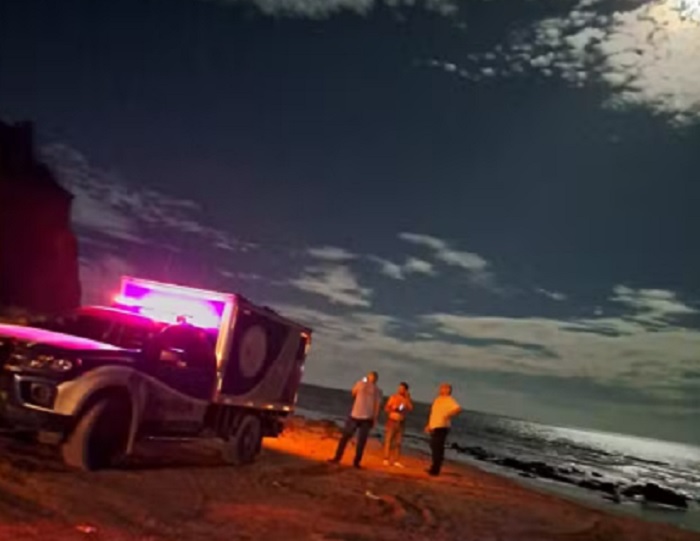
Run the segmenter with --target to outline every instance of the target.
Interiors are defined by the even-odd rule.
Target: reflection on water
[[[478,413],[471,413],[455,423],[454,436],[459,440],[465,440],[470,445],[481,445],[494,452],[508,452],[520,457],[524,454],[534,460],[541,460],[556,465],[575,464],[619,481],[636,482],[654,482],[684,492],[695,499],[700,499],[700,448],[691,445],[597,431],[549,426],[530,422]]]

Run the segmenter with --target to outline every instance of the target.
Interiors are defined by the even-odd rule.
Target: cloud
[[[408,318],[401,318],[360,310],[333,315],[297,306],[288,306],[283,310],[312,325],[316,331],[314,355],[308,376],[320,383],[329,383],[333,371],[360,372],[372,366],[381,366],[397,377],[412,378],[419,396],[429,398],[437,379],[449,376],[457,381],[485,374],[494,385],[508,381],[507,389],[512,391],[520,384],[534,403],[540,400],[579,400],[579,407],[592,397],[582,392],[586,389],[608,403],[641,408],[648,404],[669,411],[698,411],[698,404],[689,388],[700,393],[700,380],[687,377],[688,372],[697,370],[700,366],[688,364],[700,347],[700,331],[669,325],[654,330],[636,317],[650,311],[656,314],[679,314],[692,310],[672,293],[659,290],[633,290],[616,287],[611,294],[628,310],[618,317],[597,316],[588,318],[498,317],[436,312]],[[556,395],[563,388],[569,389],[566,397]],[[501,413],[524,414],[519,410],[505,411]],[[362,359],[364,364],[358,367],[356,359]],[[541,389],[532,389],[539,382]]]
[[[292,286],[302,291],[324,297],[332,303],[352,307],[369,307],[373,291],[360,285],[357,278],[347,266],[333,264],[307,268],[300,277],[291,281]]]
[[[434,252],[435,258],[445,264],[465,269],[476,273],[483,272],[488,266],[488,262],[483,258],[477,254],[470,252],[453,249],[447,242],[432,236],[421,234],[403,232],[399,236],[402,240],[416,245],[428,247]]]
[[[321,260],[337,262],[342,262],[355,259],[359,256],[343,248],[331,246],[323,246],[321,247],[313,247],[308,249],[307,253],[313,258]]]
[[[560,292],[552,291],[542,288],[537,288],[536,291],[537,293],[550,299],[555,301],[562,302],[568,299],[568,296],[565,294]]]
[[[699,313],[697,309],[691,307],[678,299],[677,294],[669,290],[655,289],[633,289],[623,285],[619,285],[614,288],[611,301],[635,310],[631,318],[637,321],[660,325],[669,325],[669,321],[680,316],[685,316]]]
[[[48,145],[42,149],[43,157],[56,173],[60,181],[74,195],[73,220],[76,226],[88,235],[97,235],[138,244],[149,244],[149,229],[179,234],[176,238],[192,236],[220,250],[238,252],[256,248],[255,244],[241,241],[222,231],[207,225],[202,218],[203,213],[195,201],[175,198],[154,190],[132,188],[118,175],[92,166],[84,155],[69,146],[57,143]]]
[[[445,265],[462,269],[468,272],[469,277],[472,283],[496,292],[501,290],[496,286],[494,277],[490,270],[488,261],[476,253],[456,249],[446,241],[430,235],[407,232],[399,233],[399,238],[408,243],[427,248],[431,251],[436,261]]]
[[[632,8],[611,13],[601,9],[603,2],[582,0],[564,15],[546,18],[526,28],[513,32],[508,40],[485,53],[468,55],[462,65],[438,59],[427,60],[427,65],[472,81],[480,81],[495,77],[508,77],[537,72],[546,77],[559,77],[575,86],[602,83],[611,91],[607,106],[623,109],[641,106],[668,117],[672,123],[683,124],[700,121],[700,70],[696,69],[700,55],[700,18],[695,7],[695,20],[683,16],[681,6],[697,6],[697,2],[686,0],[651,2]]]
[[[410,257],[402,264],[396,263],[382,258],[372,257],[373,260],[380,265],[381,272],[385,275],[396,280],[404,280],[408,276],[414,274],[419,274],[429,276],[435,276],[436,272],[433,264],[427,261],[418,258]]]
[[[415,273],[422,274],[431,275],[435,274],[434,266],[429,262],[414,257],[408,259],[404,265],[404,268],[407,273]]]
[[[293,17],[317,19],[324,19],[339,13],[349,12],[365,16],[378,6],[383,4],[395,8],[403,6],[411,7],[417,5],[422,5],[425,9],[445,15],[451,15],[458,9],[455,0],[426,0],[422,1],[412,0],[277,0],[212,0],[219,3],[236,5],[245,4],[253,5],[263,13],[267,15],[282,17]]]

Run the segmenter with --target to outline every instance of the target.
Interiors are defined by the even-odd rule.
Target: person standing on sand
[[[389,398],[385,407],[385,411],[388,417],[385,427],[384,456],[384,465],[392,465],[396,467],[404,467],[399,461],[402,440],[405,427],[405,418],[407,413],[413,410],[413,403],[410,394],[407,382],[401,382],[396,393]]]
[[[339,463],[342,459],[347,444],[354,434],[358,431],[358,437],[355,458],[353,464],[355,468],[360,468],[365,446],[371,429],[377,422],[383,395],[377,385],[378,375],[376,371],[372,371],[364,378],[355,384],[352,390],[354,401],[350,416],[346,423],[334,457],[328,462]]]
[[[450,429],[452,419],[461,412],[461,407],[452,396],[452,385],[444,383],[440,385],[439,394],[432,404],[429,420],[426,430],[430,435],[430,441],[432,456],[432,466],[426,471],[432,476],[439,476],[444,458],[446,439]]]

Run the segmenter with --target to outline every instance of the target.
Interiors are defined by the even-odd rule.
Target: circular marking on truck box
[[[249,378],[255,377],[263,367],[267,354],[267,335],[264,328],[259,325],[255,325],[246,330],[240,343],[239,352],[239,357],[240,371],[244,378]]]

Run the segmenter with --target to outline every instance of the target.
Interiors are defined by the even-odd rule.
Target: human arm
[[[450,405],[450,410],[446,413],[446,418],[451,419],[458,415],[462,410],[461,406],[459,404],[456,400],[452,399]]]

